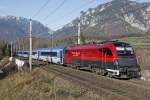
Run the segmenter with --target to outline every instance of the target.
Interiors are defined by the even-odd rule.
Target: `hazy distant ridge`
[[[8,16],[2,17],[1,15],[0,20],[0,38],[6,40],[15,40],[17,38],[24,37],[28,37],[29,35],[29,19],[24,18],[22,17]],[[39,37],[45,37],[49,36],[48,32],[48,28],[44,26],[44,25],[37,21],[33,21],[33,25],[32,23],[33,28],[33,32],[32,32],[34,36]]]

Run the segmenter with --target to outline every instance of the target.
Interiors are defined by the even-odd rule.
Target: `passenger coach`
[[[20,51],[16,52],[16,55],[20,57],[29,57],[29,51]]]
[[[60,47],[47,48],[39,49],[38,52],[38,59],[45,61],[51,62],[52,63],[63,64],[64,54],[64,47],[62,46],[58,46]]]

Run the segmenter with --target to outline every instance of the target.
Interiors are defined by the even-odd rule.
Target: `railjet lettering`
[[[80,55],[80,52],[72,52],[72,55],[76,56]]]

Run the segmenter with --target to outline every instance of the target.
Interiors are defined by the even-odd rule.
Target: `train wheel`
[[[107,72],[103,69],[97,69],[96,68],[95,73],[99,75],[106,76],[107,74]]]
[[[75,64],[74,67],[75,69],[79,70],[80,69],[80,65],[79,64]]]
[[[77,68],[75,69],[80,70],[80,67],[78,66],[75,67]]]
[[[100,70],[100,75],[105,76],[107,75],[107,72],[103,69]]]
[[[95,68],[91,66],[88,66],[91,68],[91,72],[94,73],[96,72]]]
[[[108,72],[107,76],[111,78],[113,77],[112,73],[110,72]]]

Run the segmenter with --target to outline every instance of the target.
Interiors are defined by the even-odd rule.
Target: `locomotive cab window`
[[[115,44],[118,56],[133,56],[134,55],[132,46],[126,43],[122,43],[120,42]]]

